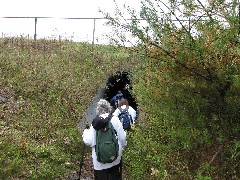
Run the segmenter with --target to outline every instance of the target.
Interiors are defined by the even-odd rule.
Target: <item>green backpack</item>
[[[116,160],[118,156],[119,147],[118,142],[118,140],[116,136],[117,135],[115,130],[111,122],[109,121],[108,121],[105,126],[105,127],[100,129],[96,131],[96,146],[95,148],[97,157],[97,161],[101,163],[110,163]]]

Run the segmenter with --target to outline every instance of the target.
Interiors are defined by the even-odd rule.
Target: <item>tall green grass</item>
[[[202,89],[209,97],[213,90],[205,84],[199,84],[199,80],[191,80],[177,76],[177,74],[171,73],[165,64],[146,57],[143,52],[137,53],[128,48],[80,43],[61,41],[52,41],[40,40],[36,42],[13,38],[13,39],[0,39],[0,154],[0,179],[9,179],[13,178],[26,179],[64,179],[73,171],[78,171],[78,162],[81,157],[81,149],[82,139],[77,126],[80,122],[84,120],[85,112],[92,101],[99,87],[103,87],[108,76],[118,70],[125,70],[130,73],[133,84],[133,88],[131,92],[135,97],[138,104],[138,110],[139,114],[136,125],[127,135],[128,145],[123,154],[124,176],[128,179],[214,179],[237,179],[239,175],[239,151],[240,147],[239,138],[239,114],[238,110],[240,86],[238,73],[234,77],[233,85],[227,95],[227,116],[229,120],[225,127],[217,122],[217,114],[211,113],[216,105],[208,101],[197,92]]]
[[[0,132],[0,179],[20,178],[27,179],[48,179],[63,178],[69,175],[72,170],[78,171],[77,161],[81,158],[81,135],[78,131],[78,123],[84,119],[84,114],[87,108],[91,103],[98,89],[105,85],[106,78],[117,70],[126,70],[130,72],[133,67],[136,63],[136,59],[132,57],[122,48],[117,48],[112,46],[96,45],[93,46],[86,43],[76,43],[64,41],[55,41],[39,40],[36,42],[23,39],[9,38],[0,40]]]

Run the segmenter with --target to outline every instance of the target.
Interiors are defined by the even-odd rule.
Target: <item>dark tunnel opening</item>
[[[129,73],[125,71],[118,71],[108,77],[106,84],[106,87],[104,93],[104,99],[108,100],[110,103],[110,101],[114,95],[115,96],[119,90],[121,90],[123,95],[124,95],[124,98],[128,99],[128,102],[130,106],[136,110],[138,116],[138,106],[136,101],[132,94],[128,91],[132,89],[130,77]]]

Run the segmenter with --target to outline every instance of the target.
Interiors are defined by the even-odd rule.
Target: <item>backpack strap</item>
[[[110,122],[113,116],[112,114],[109,114],[108,118],[107,116],[108,120],[108,124],[110,123],[113,124]],[[116,131],[114,127],[113,128],[114,132],[116,136],[116,139],[118,139],[117,131]],[[113,125],[112,124],[112,126],[113,126]]]
[[[106,126],[110,127],[109,123],[112,123],[110,122],[112,118],[112,115],[110,114],[109,113],[108,117],[104,118],[107,119],[107,122],[105,126],[106,128]]]
[[[113,116],[113,115],[109,113],[108,117],[107,117],[109,122],[110,122]]]
[[[133,120],[131,114],[129,113],[130,118],[131,116],[130,120],[133,125]],[[127,106],[127,111],[129,108],[129,106]]]
[[[117,108],[120,110],[120,114],[124,113],[123,112],[123,109],[120,107]]]
[[[125,109],[124,109],[120,107],[117,108],[120,110],[120,114],[127,112],[129,107],[127,105]]]

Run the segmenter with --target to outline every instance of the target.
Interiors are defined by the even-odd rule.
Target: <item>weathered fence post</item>
[[[37,18],[35,16],[35,26],[34,39],[35,43],[36,42],[37,32],[36,33],[37,29]]]
[[[94,46],[95,35],[95,31],[96,19],[94,19],[93,34],[92,46],[93,44]]]

